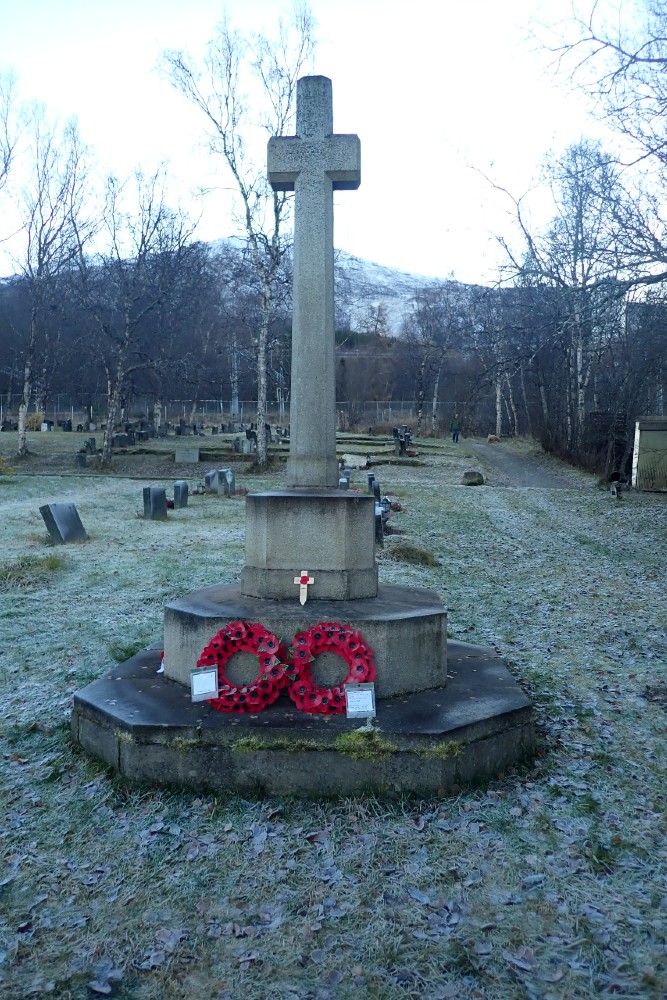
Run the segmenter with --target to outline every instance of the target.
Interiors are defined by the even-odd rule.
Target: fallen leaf
[[[111,985],[106,981],[95,980],[88,983],[87,986],[93,993],[101,995],[110,995],[112,991]]]

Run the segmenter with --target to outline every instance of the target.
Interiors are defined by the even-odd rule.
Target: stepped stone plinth
[[[374,530],[374,497],[367,495],[327,489],[310,490],[293,489],[281,491],[249,494],[246,499],[246,556],[241,578],[241,592],[247,596],[277,600],[294,600],[297,595],[293,579],[306,568],[315,580],[308,592],[308,601],[337,600],[342,601],[375,597],[377,593],[378,575],[375,559]]]
[[[337,621],[359,630],[373,651],[377,672],[375,688],[377,698],[391,697],[445,686],[447,678],[446,649],[446,612],[438,595],[426,589],[391,586],[380,586],[377,597],[368,600],[307,602],[303,607],[296,601],[278,601],[248,597],[236,586],[213,586],[177,599],[166,605],[164,623],[165,674],[169,678],[190,686],[190,672],[209,640],[229,622],[238,620],[261,623],[289,645],[296,633],[321,622]],[[332,654],[322,654],[329,659],[328,671],[337,671],[333,660],[338,663],[338,675],[326,680],[329,687],[345,679],[347,669],[343,661]],[[317,657],[313,670],[317,680]]]

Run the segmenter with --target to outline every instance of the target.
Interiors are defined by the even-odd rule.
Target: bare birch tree
[[[17,106],[16,82],[12,74],[2,74],[0,78],[0,193],[6,185],[15,155],[20,129],[20,112]]]
[[[260,319],[257,335],[257,463],[263,467],[268,462],[264,429],[267,401],[267,355],[270,338],[270,326],[276,286],[287,247],[286,230],[291,214],[291,195],[271,190],[266,178],[265,147],[253,158],[251,132],[258,118],[247,92],[259,82],[263,103],[258,122],[267,137],[287,135],[293,126],[296,107],[296,84],[312,55],[314,23],[309,7],[304,5],[295,7],[290,24],[279,21],[277,37],[273,38],[261,34],[248,37],[233,29],[226,18],[220,23],[200,65],[182,50],[164,53],[164,61],[171,84],[203,114],[210,151],[221,158],[231,180],[238,208],[236,219],[243,233],[262,291]]]
[[[183,214],[170,208],[166,200],[164,169],[160,168],[148,178],[139,173],[135,175],[133,186],[120,184],[114,177],[107,180],[102,230],[106,245],[100,254],[88,258],[81,246],[78,261],[82,300],[96,327],[95,341],[106,377],[107,391],[107,418],[100,461],[102,467],[110,466],[113,434],[120,416],[123,398],[133,374],[159,362],[159,351],[140,349],[139,339],[153,313],[155,329],[159,326],[158,308],[177,279],[189,248],[193,225]]]
[[[27,455],[27,417],[30,404],[34,397],[37,411],[44,411],[48,389],[47,382],[51,351],[48,314],[53,305],[59,280],[73,264],[76,256],[75,219],[82,210],[85,186],[85,159],[75,122],[71,121],[61,128],[49,122],[42,108],[35,107],[29,125],[28,178],[19,195],[19,212],[22,219],[23,250],[15,263],[29,290],[30,298],[29,327],[23,361],[22,393],[19,407],[17,457]]]
[[[516,201],[517,219],[524,242],[524,255],[519,257],[501,240],[507,251],[512,275],[517,280],[559,290],[566,309],[562,330],[567,358],[566,409],[566,446],[568,451],[579,450],[583,437],[587,393],[595,361],[604,349],[607,338],[617,332],[619,303],[627,291],[628,259],[623,219],[629,215],[617,169],[611,157],[596,142],[581,140],[547,166],[556,212],[545,232],[532,231],[525,221],[520,202]]]

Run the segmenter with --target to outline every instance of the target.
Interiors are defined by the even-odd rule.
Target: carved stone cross
[[[268,178],[275,191],[295,191],[292,363],[290,409],[290,455],[287,467],[287,484],[292,487],[337,488],[334,333],[333,227],[333,190],[356,189],[360,183],[360,143],[357,135],[333,135],[332,81],[322,75],[300,78],[297,85],[297,119],[295,137],[271,137],[268,146]]]

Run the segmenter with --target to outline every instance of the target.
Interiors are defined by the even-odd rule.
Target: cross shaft
[[[288,485],[293,487],[334,488],[337,484],[336,441],[333,243],[333,190],[356,189],[360,182],[360,144],[357,135],[333,135],[332,82],[322,75],[301,78],[297,85],[297,136],[270,138],[268,149],[268,178],[275,191],[295,191],[294,254],[292,346],[292,374],[290,404],[290,454],[287,470]]]

